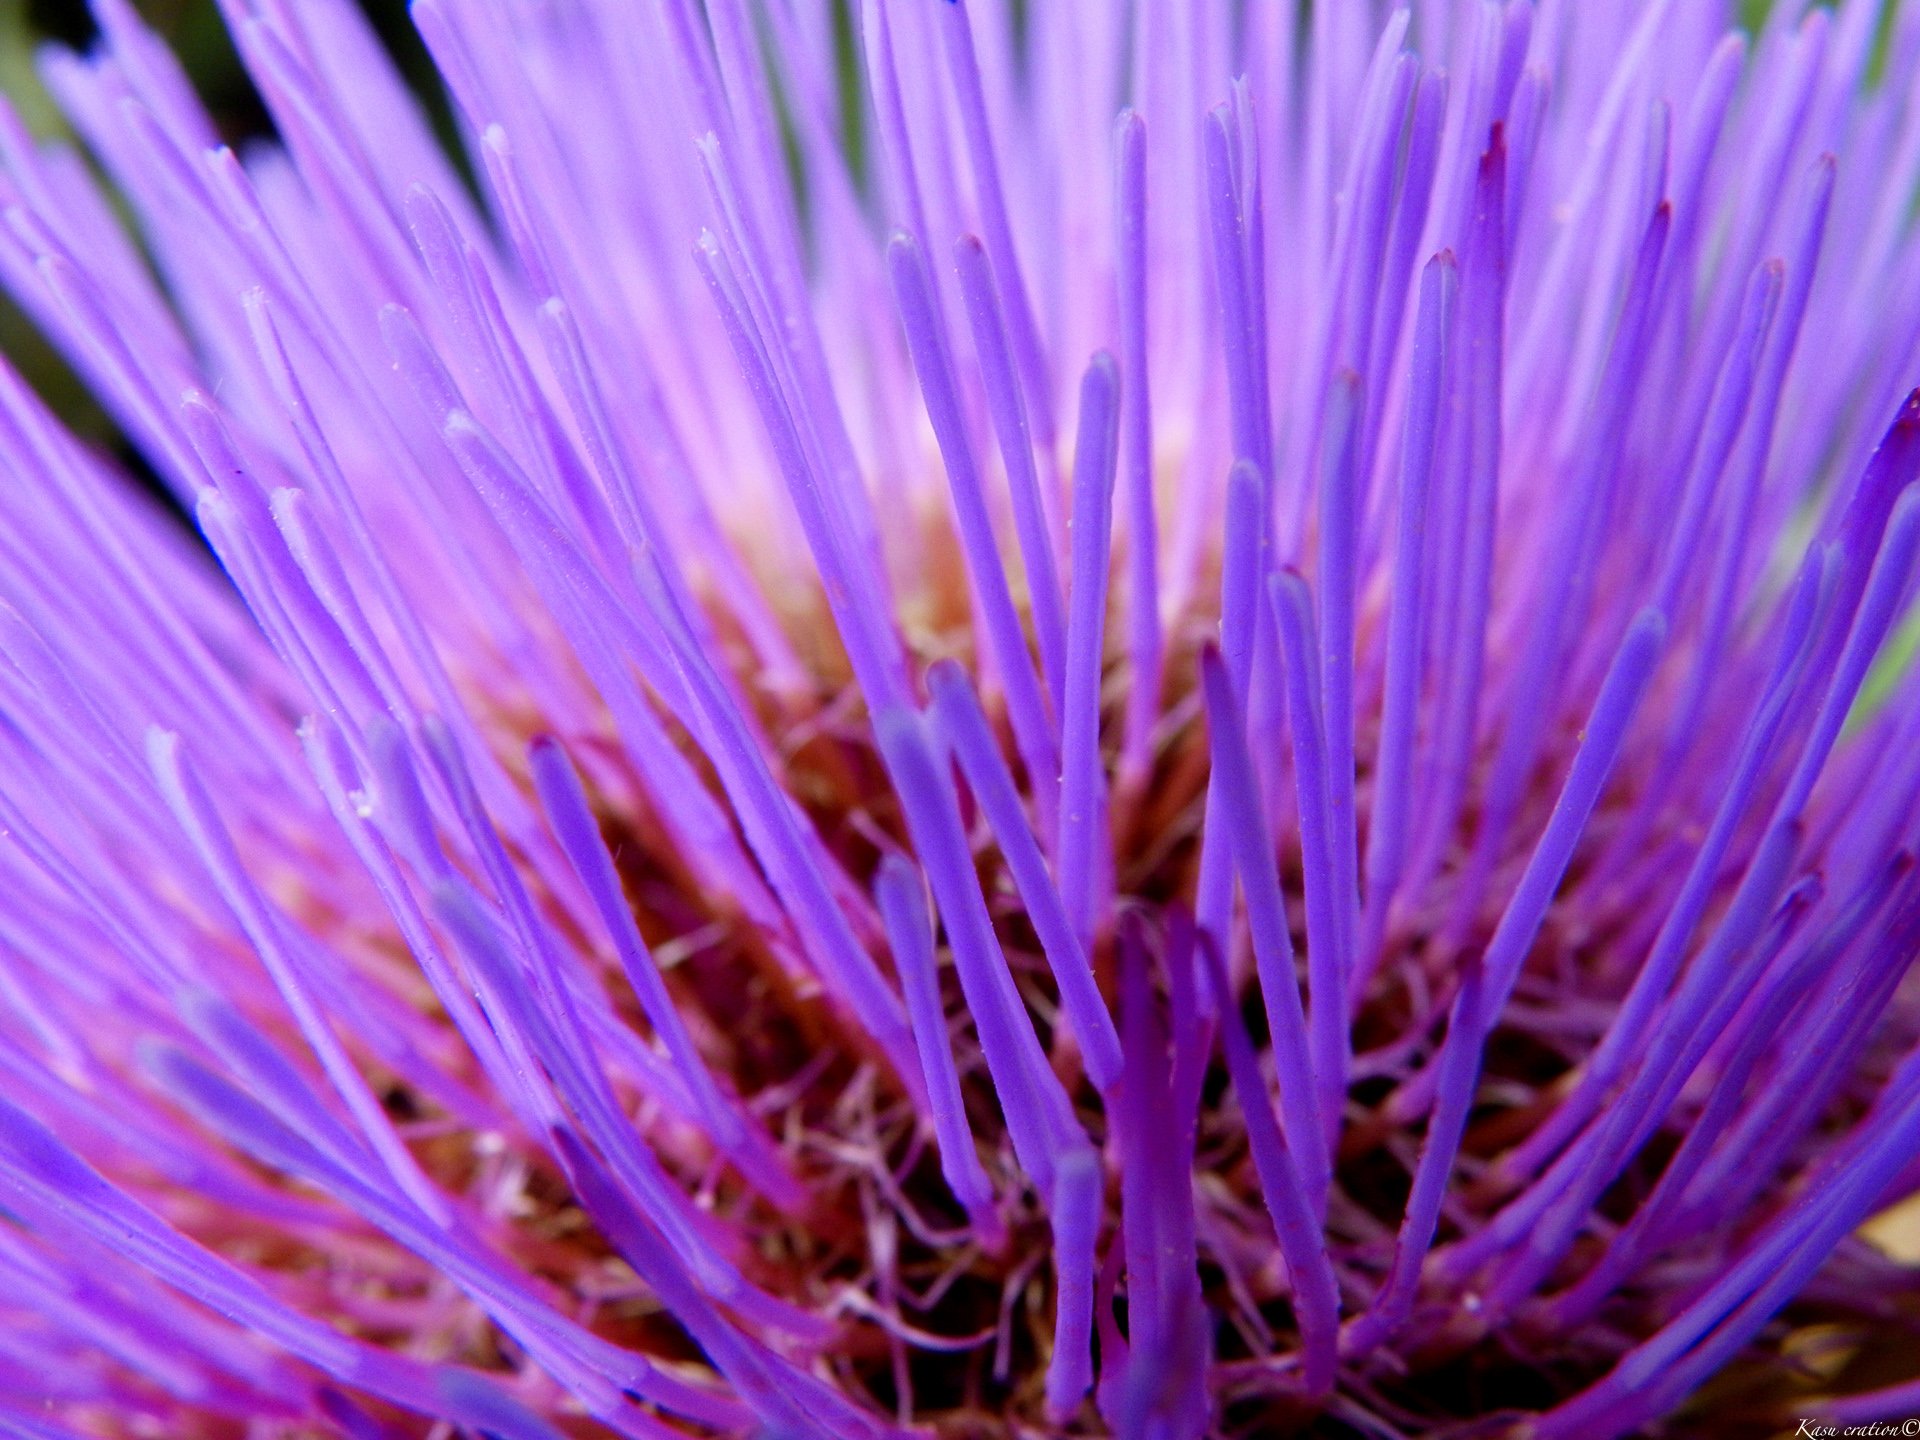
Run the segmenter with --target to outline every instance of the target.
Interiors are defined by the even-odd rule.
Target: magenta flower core
[[[165,1440],[1353,1436],[1699,1434],[1920,1414],[1920,991],[1920,676],[1920,391],[1920,6],[1780,0],[1752,34],[1717,0],[1341,0],[414,0],[473,167],[468,187],[350,0],[220,0],[278,136],[234,154],[128,0],[94,0],[98,42],[42,66],[91,163],[0,113],[0,278],[98,396],[218,559],[0,371],[0,1438]]]

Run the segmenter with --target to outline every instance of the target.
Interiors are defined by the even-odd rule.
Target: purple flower
[[[1165,0],[414,0],[479,176],[475,200],[348,0],[221,0],[279,141],[234,155],[127,0],[96,0],[98,47],[44,57],[45,77],[102,172],[0,120],[0,273],[197,523],[231,587],[167,515],[0,374],[0,1437],[383,1437],[1201,1435],[1628,1434],[1715,1390],[1688,1428],[1920,1413],[1915,1275],[1895,1223],[1920,1185],[1920,840],[1919,394],[1920,7],[1778,3],[1751,37],[1708,0],[1194,4]]]

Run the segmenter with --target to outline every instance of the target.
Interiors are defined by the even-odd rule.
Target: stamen
[[[953,382],[951,367],[918,247],[902,233],[888,243],[888,271],[910,351],[949,480],[956,521],[998,673],[1006,688],[1010,718],[1035,797],[1045,796],[1047,778],[1058,772],[1060,762],[1044,699],[1007,582]]]
[[[1020,808],[1018,794],[964,673],[952,662],[940,662],[929,672],[928,683],[933,698],[932,713],[995,833],[1060,990],[1063,1007],[1096,1088],[1106,1094],[1119,1082],[1123,1069],[1118,1035],[1038,844]]]
[[[988,1249],[999,1252],[1007,1238],[990,1182],[980,1162],[962,1098],[932,951],[932,920],[926,910],[922,878],[906,860],[890,855],[882,864],[876,887],[876,898],[903,985],[939,1148],[942,1172],[952,1193],[966,1210],[972,1226]]]
[[[1100,743],[1101,699],[1113,497],[1117,461],[1118,371],[1111,357],[1104,353],[1096,355],[1083,376],[1074,466],[1071,588],[1066,681],[1062,716],[1057,863],[1059,889],[1083,951],[1091,951],[1106,906],[1097,891],[1108,882],[1095,869],[1109,864],[1110,840]]]
[[[1210,646],[1202,655],[1211,755],[1220,780],[1220,810],[1208,812],[1208,826],[1221,826],[1242,887],[1261,990],[1273,1036],[1274,1057],[1279,1079],[1281,1116],[1290,1149],[1297,1156],[1300,1179],[1316,1221],[1323,1215],[1332,1174],[1318,1098],[1321,1092],[1312,1070],[1304,1013],[1295,976],[1294,953],[1276,868],[1266,838],[1269,833],[1260,812],[1239,706],[1219,652]],[[1224,988],[1215,986],[1215,998],[1231,1010],[1238,1007]]]

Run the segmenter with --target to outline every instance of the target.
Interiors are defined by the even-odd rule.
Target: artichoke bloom
[[[79,371],[218,557],[0,373],[0,1434],[10,1438],[1123,1436],[1631,1433],[1714,1391],[1689,1433],[1794,1408],[1848,1421],[1916,1412],[1914,1275],[1875,1223],[1919,1188],[1920,682],[1907,662],[1920,528],[1920,330],[1918,6],[1779,4],[1755,34],[1697,0],[1420,0],[1416,5],[975,0],[414,0],[472,163],[469,189],[349,0],[221,0],[278,140],[234,154],[127,0],[95,0],[97,45],[44,56],[44,76],[96,164],[0,123],[0,277]]]

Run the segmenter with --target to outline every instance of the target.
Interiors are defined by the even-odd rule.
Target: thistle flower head
[[[1755,34],[1715,3],[1016,4],[1016,0],[415,0],[412,13],[458,114],[471,190],[348,0],[221,0],[278,139],[234,154],[127,0],[94,0],[98,42],[43,69],[97,170],[0,113],[0,276],[94,390],[219,562],[0,370],[0,1434],[11,1437],[882,1436],[1511,1433],[1564,1440],[1646,1428],[1716,1376],[1721,1418],[1789,1404],[1855,1419],[1920,1409],[1912,1272],[1861,1228],[1920,1186],[1920,1017],[1907,971],[1920,943],[1920,693],[1908,662],[1920,521],[1920,240],[1919,9],[1778,3]]]

